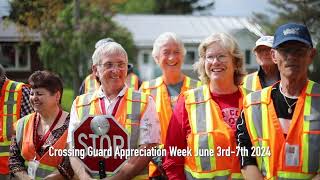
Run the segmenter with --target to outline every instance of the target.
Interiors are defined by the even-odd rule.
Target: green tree
[[[80,83],[84,76],[87,75],[87,69],[89,69],[92,54],[94,50],[94,45],[97,40],[107,37],[111,37],[124,46],[128,53],[129,58],[130,57],[134,56],[134,48],[132,36],[125,28],[121,27],[112,21],[110,15],[104,15],[102,8],[86,3],[80,3],[80,18],[77,25],[79,28],[75,30],[76,23],[74,13],[74,4],[67,5],[65,9],[59,13],[55,23],[50,24],[42,33],[41,45],[38,51],[41,59],[43,62],[45,67],[51,70],[58,72],[66,79],[73,83],[74,92],[77,93]]]
[[[43,0],[26,1],[12,0],[10,2],[12,6],[12,12],[8,18],[22,27],[27,27],[30,29],[40,31],[42,38],[38,52],[40,59],[43,63],[45,68],[58,73],[63,77],[65,84],[71,85],[76,95],[81,81],[84,78],[91,64],[91,56],[94,50],[94,45],[96,41],[102,38],[109,37],[122,44],[128,53],[128,57],[134,57],[135,50],[131,33],[111,20],[114,11],[110,6],[117,3],[124,3],[126,0],[112,0],[108,1],[102,0]],[[75,9],[79,9],[77,12]]]
[[[65,5],[70,4],[71,0],[36,0],[32,1],[28,0],[24,1],[16,0],[12,0],[10,1],[9,2],[11,7],[11,11],[9,17],[10,20],[16,23],[16,25],[25,26],[32,30],[36,30],[40,31],[41,29],[46,28],[44,24],[54,22],[59,12],[63,9]]]
[[[318,54],[314,60],[312,65],[310,69],[310,79],[320,82],[320,76],[319,78],[320,70],[320,55],[319,57],[320,49],[319,43],[320,37],[320,30],[319,32],[320,24],[320,0],[269,0],[269,3],[274,7],[269,11],[276,16],[271,16],[267,14],[261,13],[255,13],[254,18],[263,28],[267,34],[274,34],[275,29],[280,25],[290,22],[295,22],[303,24],[308,27],[311,34],[312,38],[315,43],[314,45],[317,49]]]

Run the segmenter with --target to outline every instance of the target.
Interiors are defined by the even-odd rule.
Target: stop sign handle
[[[99,162],[99,173],[100,179],[102,179],[106,177],[105,168],[105,164],[103,159],[99,160],[98,164]]]

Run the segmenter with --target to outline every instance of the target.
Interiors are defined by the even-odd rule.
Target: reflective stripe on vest
[[[200,149],[206,150],[210,149],[217,153],[218,146],[224,149],[231,148],[231,151],[235,151],[236,144],[233,130],[228,126],[226,124],[222,118],[222,113],[218,105],[212,100],[210,91],[208,86],[205,85],[198,88],[185,92],[185,104],[188,116],[191,132],[188,136],[187,141],[188,146],[192,151],[194,153]],[[238,158],[233,154],[230,156],[197,156],[185,157],[185,170],[187,179],[201,179],[205,178],[226,179],[232,177],[236,179],[242,179],[240,172],[240,166]],[[239,104],[241,107],[241,98]]]
[[[262,88],[258,74],[258,72],[254,72],[254,73],[249,74],[244,77],[243,81],[243,85],[242,85],[245,90],[246,90],[246,94],[250,94],[249,93],[254,91],[261,90]]]
[[[49,150],[40,157],[36,152],[34,144],[29,142],[33,142],[34,130],[34,119],[36,113],[32,113],[24,117],[18,121],[16,134],[17,142],[18,146],[20,147],[21,155],[25,161],[25,165],[27,166],[29,161],[32,161],[36,157],[40,164],[36,172],[36,179],[41,179],[52,173],[53,171],[57,170],[58,165],[62,162],[63,157],[59,156],[50,156]],[[57,149],[62,149],[66,148],[66,143],[68,131],[66,130],[56,142],[52,146],[54,152],[56,148]],[[68,112],[64,112],[59,121],[64,120],[64,122],[67,116],[68,116]]]
[[[0,156],[9,156],[9,148],[11,141],[11,137],[14,131],[14,125],[20,117],[21,103],[22,93],[21,89],[24,84],[23,83],[19,83],[11,80],[5,80],[1,91],[0,108]]]
[[[163,81],[163,77],[162,76],[155,79],[148,81],[143,82],[142,86],[141,87],[141,91],[146,93],[150,95],[154,98],[156,105],[157,112],[158,112],[161,130],[161,143],[164,144],[166,137],[167,128],[172,114],[172,107],[170,101],[170,97],[166,86]],[[185,76],[183,84],[181,88],[180,94],[181,94],[188,90],[196,88],[201,86],[201,82],[190,78],[191,77]]]
[[[91,74],[89,75],[85,78],[84,87],[84,93],[87,93],[92,92],[99,88],[99,86],[100,86],[98,81],[96,80],[94,75]]]
[[[139,79],[137,75],[133,73],[130,73],[126,79],[126,82],[127,86],[133,88],[134,90],[138,90],[139,89],[138,87],[139,83]]]
[[[274,117],[276,116],[271,98],[271,87],[250,94],[246,97],[245,104],[245,117],[249,133],[253,146],[259,147],[270,148],[271,156],[256,157],[259,169],[266,178],[291,179],[309,179],[320,171],[319,158],[320,160],[320,85],[312,81],[309,81],[298,99],[293,116],[288,134],[287,135],[287,139],[283,140],[282,137],[277,137],[279,134],[274,124],[279,125],[277,121],[267,117]],[[297,146],[299,152],[294,154],[288,152],[288,145],[293,144]],[[296,159],[299,163],[296,165],[289,164],[296,161],[293,160]]]
[[[44,178],[52,173],[58,169],[55,167],[50,166],[40,163],[36,172],[36,177],[35,179],[39,180]],[[25,163],[24,163],[26,167],[27,169],[28,167],[28,165],[29,161],[25,161]]]
[[[115,115],[115,119],[125,128],[130,136],[130,149],[138,148],[138,144],[140,132],[140,120],[147,106],[148,102],[148,95],[144,93],[138,92],[131,88],[128,88],[125,94],[121,99],[119,106]],[[78,115],[78,119],[81,121],[85,120],[89,116],[98,115],[102,114],[99,104],[99,98],[95,92],[93,93],[84,94],[77,97],[76,102],[76,106]],[[144,176],[147,176],[147,172],[145,171],[142,172]],[[108,174],[108,176],[112,176],[114,174]],[[97,175],[91,174],[93,177]]]

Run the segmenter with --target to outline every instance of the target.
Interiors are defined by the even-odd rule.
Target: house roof
[[[0,41],[3,42],[18,42],[22,40],[35,41],[40,41],[41,37],[40,38],[40,33],[36,32],[34,32],[24,29],[22,29],[24,33],[27,33],[28,36],[25,36],[26,34],[20,33],[19,29],[18,31],[18,26],[11,22],[6,22],[1,19],[0,20]],[[25,38],[29,37],[28,38],[28,39]]]
[[[180,36],[184,43],[199,43],[206,37],[213,33],[222,32],[231,34],[242,30],[247,30],[253,34],[259,37],[263,35],[261,27],[257,24],[251,21],[245,17],[236,17],[214,16],[205,16],[183,15],[124,15],[120,14],[113,17],[113,18],[118,24],[127,28],[133,34],[133,38],[137,46],[152,46],[154,41],[161,33],[169,31],[174,32]]]

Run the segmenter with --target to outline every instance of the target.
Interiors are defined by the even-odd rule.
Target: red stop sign
[[[84,159],[80,158],[89,171],[93,173],[99,173],[99,163],[103,162],[104,164],[106,174],[115,173],[119,170],[122,165],[126,162],[126,158],[118,156],[115,152],[117,148],[125,150],[125,149],[129,149],[129,136],[124,128],[115,120],[113,116],[107,115],[101,115],[99,116],[89,117],[79,125],[79,127],[74,131],[73,135],[74,149],[86,150],[86,155]],[[106,153],[102,157],[98,152],[102,152],[104,149]]]

